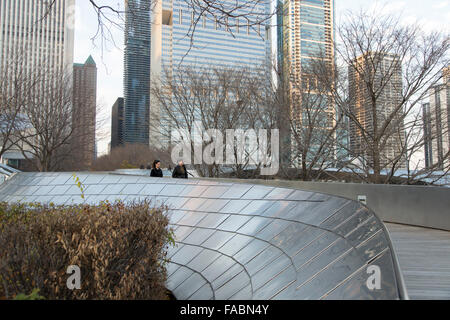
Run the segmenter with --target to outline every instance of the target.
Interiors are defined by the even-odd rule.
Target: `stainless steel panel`
[[[211,212],[220,212],[220,211],[228,202],[228,200],[212,199],[207,199],[201,206],[196,209],[200,211]]]
[[[265,196],[265,199],[276,200],[282,200],[288,198],[288,196],[294,192],[294,190],[293,189],[283,188],[274,188],[269,194]]]
[[[209,300],[213,298],[213,292],[209,284],[207,283],[200,288],[200,289],[195,292],[189,297],[187,298],[190,300]]]
[[[236,276],[215,292],[215,298],[218,300],[224,300],[229,299],[241,290],[249,285],[250,281],[246,273],[242,272]]]
[[[235,263],[232,259],[223,255],[222,255],[212,263],[205,269],[202,271],[202,275],[210,282],[212,282],[225,273],[228,269],[232,267]]]
[[[253,186],[250,190],[245,193],[241,198],[244,199],[262,199],[274,189],[273,187],[259,186]]]
[[[277,217],[281,218],[285,218],[287,217],[287,213],[294,209],[298,204],[298,202],[296,201],[274,201],[270,207],[268,209],[264,211],[263,215],[268,217],[277,218]]]
[[[176,263],[182,265],[186,265],[202,251],[202,248],[201,248],[197,246],[185,244],[182,250],[177,251],[170,259],[171,262]]]
[[[323,293],[332,290],[342,282],[342,280],[347,278],[360,268],[363,264],[356,251],[352,251],[337,260],[318,273],[312,278],[308,282],[300,284],[296,291],[296,297],[303,299],[319,299],[325,294]]]
[[[196,226],[199,221],[203,219],[206,215],[205,213],[190,212],[186,212],[183,216],[177,223],[177,224],[182,225],[192,226]]]
[[[206,214],[205,218],[198,222],[197,225],[198,227],[211,228],[217,228],[217,226],[221,224],[224,220],[228,218],[229,215],[225,214],[209,213],[210,214]]]
[[[253,236],[256,234],[274,220],[268,218],[255,216],[256,217],[251,217],[251,219],[237,231],[241,233]]]
[[[207,199],[197,198],[191,198],[191,199],[184,203],[181,209],[188,210],[197,210],[200,206],[204,204]]]
[[[239,262],[240,263],[244,265],[246,264],[261,252],[266,249],[269,245],[268,243],[257,239],[253,239],[248,245],[244,247],[235,254],[234,254],[233,258]]]
[[[253,238],[248,236],[237,234],[236,234],[226,243],[220,248],[220,252],[224,254],[229,256],[233,256],[235,254],[244,247],[248,245],[249,242],[253,240]]]
[[[126,185],[124,184],[110,184],[109,186],[108,184],[102,192],[102,194],[109,195],[119,195]]]
[[[268,225],[263,229],[256,234],[255,237],[268,241],[275,237],[277,235],[283,230],[289,226],[292,222],[287,221],[283,220],[274,220]]]
[[[230,232],[220,231],[215,231],[212,236],[205,241],[202,245],[202,246],[213,250],[217,250],[229,240],[234,236],[234,234]]]
[[[190,235],[183,240],[184,243],[191,244],[199,246],[200,245],[214,233],[214,230],[210,229],[196,228]]]
[[[184,226],[179,226],[175,232],[175,240],[180,242],[191,233],[194,229],[195,228]]]
[[[223,286],[224,285],[229,281],[240,273],[244,271],[244,268],[238,264],[234,264],[211,283],[213,288],[216,290]]]
[[[243,209],[243,208],[247,206],[251,201],[249,200],[230,200],[220,211],[220,212],[225,213],[235,213],[233,214],[240,213]]]
[[[199,197],[206,191],[208,187],[206,186],[188,185],[187,185],[179,195],[181,196],[188,197]]]
[[[139,195],[143,189],[146,185],[144,184],[127,184],[121,192],[122,194],[133,195]]]
[[[166,185],[160,192],[158,195],[161,196],[179,196],[185,187],[184,185]]]
[[[321,251],[318,255],[313,257],[305,263],[299,266],[298,262],[294,258],[294,262],[296,266],[298,274],[297,280],[299,285],[301,285],[309,281],[319,273],[326,268],[327,268],[334,263],[343,256],[349,254],[355,250],[350,247],[342,240],[338,240],[325,250]]]
[[[221,197],[224,193],[230,189],[230,187],[228,186],[211,186],[207,188],[206,191],[201,194],[201,197],[211,198],[215,200],[216,200]]]
[[[246,216],[234,215],[230,215],[227,219],[222,222],[217,228],[217,229],[227,231],[235,232],[248,221],[251,217]]]
[[[185,267],[181,266],[179,269],[169,276],[166,282],[166,285],[169,290],[173,291],[183,282],[193,274],[193,271],[192,271]]]
[[[302,201],[307,200],[315,193],[306,191],[299,190],[295,190],[292,194],[291,193],[287,199],[288,200],[295,200]]]
[[[207,249],[203,249],[196,257],[188,263],[188,267],[199,272],[201,272],[209,266],[222,255],[219,252]]]
[[[251,276],[255,279],[255,275],[262,269],[269,265],[270,267],[274,266],[275,260],[283,259],[283,252],[279,249],[273,246],[269,246],[245,264],[245,266]],[[254,287],[255,289],[255,284]]]
[[[251,186],[249,185],[234,184],[228,191],[223,194],[222,194],[221,198],[232,199],[240,199],[249,189],[250,191]]]
[[[164,184],[146,184],[142,190],[140,192],[141,195],[158,195],[160,192],[165,186]]]
[[[271,278],[262,286],[261,285],[259,289],[255,290],[253,298],[257,300],[261,300],[272,299],[282,290],[291,284],[295,282],[296,274],[295,270],[292,266],[288,266],[290,267],[284,268],[282,272]],[[289,297],[286,298],[289,299]]]
[[[272,206],[273,205],[273,201],[265,200],[253,200],[253,201],[239,212],[239,213],[249,215],[253,215],[262,216],[266,210]]]

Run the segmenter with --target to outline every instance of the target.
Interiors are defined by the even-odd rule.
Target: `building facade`
[[[450,165],[450,88],[450,66],[443,70],[443,83],[432,87],[429,92],[429,102],[427,112],[424,116],[424,126],[429,129],[424,132],[426,141],[428,143],[425,147],[425,159],[427,167],[434,166],[439,169],[447,169]]]
[[[2,78],[2,86],[0,94],[10,95],[14,90],[14,81],[8,81],[10,76],[14,76],[18,79],[22,79],[25,84],[30,80],[48,74],[58,74],[61,78],[66,75],[69,79],[73,69],[74,32],[75,0],[54,0],[49,10],[47,1],[25,0],[0,0],[0,78]],[[3,156],[3,161],[16,164],[22,169],[21,163],[25,163],[25,158],[22,152],[12,146]],[[33,92],[45,101],[50,98],[42,93],[46,90],[37,89]],[[26,127],[32,135],[34,129]]]
[[[0,5],[0,69],[7,67],[9,61],[20,61],[24,70],[30,73],[39,68],[45,67],[49,70],[56,70],[65,69],[70,73],[73,62],[74,36],[74,29],[75,0],[56,0],[50,10],[47,9],[47,5],[45,1],[26,0],[1,0]]]
[[[168,77],[178,78],[176,74],[185,67],[196,68],[204,70],[210,68],[236,68],[243,67],[256,74],[264,74],[270,81],[271,43],[270,20],[264,21],[264,17],[270,18],[270,2],[258,2],[251,8],[243,6],[234,13],[241,18],[216,21],[211,13],[200,14],[199,10],[195,11],[184,0],[161,0],[156,2],[152,17],[152,45],[151,68],[153,79]],[[151,126],[155,140],[161,140],[160,131],[168,132],[166,129],[159,131],[158,126],[170,126],[169,122],[164,120],[160,115],[158,104],[155,98],[151,97],[152,110],[151,115]],[[246,10],[254,13],[260,23],[248,25],[245,19]],[[235,2],[227,0],[223,4],[235,4]],[[195,26],[195,31],[193,37],[191,33]]]
[[[380,131],[390,116],[394,115],[383,136],[386,141],[383,148],[377,151],[380,161],[381,169],[390,166],[395,160],[397,168],[406,169],[405,151],[404,147],[405,139],[405,133],[402,114],[395,112],[395,108],[401,104],[402,94],[402,70],[401,63],[395,55],[384,53],[367,53],[358,57],[348,69],[349,85],[350,112],[358,121],[350,121],[350,151],[353,157],[357,158],[370,167],[374,164],[372,153],[373,147],[372,139],[366,140],[363,136],[372,136]],[[370,77],[375,84],[383,83],[383,87],[373,88],[378,95],[376,109],[373,111],[371,99],[364,77]],[[376,65],[376,71],[372,67]]]
[[[90,55],[84,64],[75,63],[73,69],[73,119],[72,150],[75,169],[80,170],[85,170],[90,168],[96,157],[96,143],[95,139],[96,123],[97,75],[97,70],[96,63]]]
[[[123,144],[123,138],[124,116],[124,98],[118,98],[114,104],[112,108],[111,125],[111,138],[110,149],[115,148]]]
[[[127,143],[149,144],[149,125],[150,103],[150,73],[151,31],[150,15],[152,8],[152,0],[127,0],[125,3],[125,41],[124,64],[124,123],[123,142]]]
[[[305,127],[311,128],[317,144],[325,144],[329,132],[335,124],[335,107],[328,90],[317,90],[315,86],[316,80],[311,71],[312,66],[319,61],[327,64],[331,75],[333,73],[334,61],[334,0],[279,0],[277,4],[278,38],[278,66],[290,106],[291,136],[291,154],[302,153],[301,149],[306,147],[299,144],[307,131],[312,132]],[[315,157],[315,149],[320,149],[319,145],[310,147],[310,156]],[[313,112],[318,116],[313,120],[308,116]]]

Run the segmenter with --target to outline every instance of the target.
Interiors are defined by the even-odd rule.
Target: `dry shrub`
[[[166,207],[153,208],[149,202],[136,203],[126,206],[121,201],[113,204],[106,203],[96,206],[51,207],[36,205],[0,205],[0,297],[11,299],[22,293],[29,294],[35,289],[39,289],[39,294],[47,299],[167,299],[165,286],[166,276],[165,260],[167,247],[173,243],[173,233],[168,227],[168,219],[165,214]],[[66,283],[70,275],[65,272],[70,265],[78,265],[81,270],[81,290],[68,290]]]

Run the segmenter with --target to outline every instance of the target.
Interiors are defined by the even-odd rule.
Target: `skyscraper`
[[[175,73],[183,67],[204,68],[209,68],[245,67],[249,70],[260,70],[266,68],[263,73],[269,78],[271,73],[270,67],[271,51],[270,20],[264,21],[264,17],[270,17],[270,1],[255,3],[255,7],[243,6],[234,13],[241,17],[219,22],[209,13],[200,14],[198,9],[196,13],[184,0],[161,0],[156,2],[152,20],[152,51],[151,66],[152,76],[156,78],[167,76],[176,77]],[[152,98],[152,122],[157,126],[160,122],[157,102]],[[248,18],[261,21],[261,24],[250,23],[250,27],[245,19],[245,14],[250,13],[249,9],[254,14]],[[234,6],[236,2],[223,1],[225,6],[229,3]],[[190,35],[196,20],[194,36]],[[255,14],[262,19],[254,18]]]
[[[58,74],[58,80],[64,75],[71,76],[73,65],[75,0],[56,0],[51,2],[52,6],[48,7],[50,1],[22,0],[0,0],[0,74],[7,76],[2,86],[10,86],[1,88],[3,93],[14,91],[14,81],[9,81],[9,75],[18,75],[25,81],[35,79],[39,76],[45,75],[47,79],[56,79],[52,73]],[[19,162],[25,159],[19,150],[13,147],[2,157],[13,162]],[[42,88],[37,88],[32,92],[42,101],[47,101],[52,98],[42,92],[49,91]]]
[[[150,17],[152,0],[127,0],[125,3],[125,22],[124,87],[124,122],[123,143],[130,143],[149,144],[149,125],[150,103],[150,72],[151,31]]]
[[[427,112],[424,118],[424,126],[429,129],[424,132],[426,140],[428,143],[425,155],[426,163],[428,166],[436,166],[441,169],[447,168],[450,164],[450,88],[450,66],[443,70],[443,83],[432,87],[429,92],[429,101]]]
[[[119,146],[123,144],[123,125],[124,119],[123,115],[124,103],[124,98],[118,98],[114,104],[112,108],[111,125],[111,143],[110,145],[111,149]]]
[[[423,103],[422,106],[423,131],[424,139],[424,150],[425,168],[430,168],[433,162],[432,152],[431,135],[431,123],[430,104],[428,103]]]
[[[75,63],[73,69],[73,122],[72,147],[74,164],[76,169],[81,170],[85,170],[90,168],[94,159],[96,158],[95,134],[96,126],[96,115],[97,71],[96,63],[90,55],[84,64]]]
[[[44,19],[44,15],[47,11],[47,5],[45,1],[18,0],[1,0],[0,5],[0,70],[6,67],[8,62],[13,60],[22,62],[22,67],[27,73],[31,73],[39,67],[43,67],[47,70],[66,70],[71,73],[73,57],[74,36],[73,31],[74,0],[56,0]]]
[[[291,139],[291,153],[296,153],[299,148],[306,148],[297,144],[304,139],[302,131],[305,126],[309,126],[317,138],[315,143],[325,143],[325,137],[334,124],[335,107],[325,90],[315,90],[311,84],[316,81],[310,71],[313,64],[317,61],[323,61],[329,64],[330,73],[333,72],[334,50],[334,0],[279,0],[277,4],[278,12],[278,33],[278,68],[280,69],[283,85],[285,89],[290,106],[289,116],[292,122],[292,130],[298,132],[290,132],[291,136],[298,136]],[[320,110],[313,124],[308,118],[309,110]],[[319,149],[319,146],[311,146],[310,150]],[[309,156],[314,156],[310,151]]]
[[[401,104],[402,94],[402,68],[397,56],[391,54],[371,52],[359,56],[349,67],[349,84],[350,112],[358,121],[350,121],[350,148],[353,155],[368,162],[369,166],[373,165],[373,159],[371,152],[373,147],[371,140],[367,141],[363,136],[378,134],[382,127],[390,117],[394,116],[385,130],[383,148],[378,151],[381,169],[389,165],[394,161],[398,162],[396,168],[406,168],[405,154],[403,146],[405,142],[405,133],[402,114],[394,112],[396,107]],[[384,87],[375,87],[374,91],[378,93],[376,110],[372,110],[372,100],[364,77],[370,77],[376,85]]]

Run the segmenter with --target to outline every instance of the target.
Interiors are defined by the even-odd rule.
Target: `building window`
[[[191,25],[194,25],[194,13],[192,10],[191,15]]]
[[[183,20],[182,22],[182,15],[183,13],[182,9],[179,9],[179,24],[182,24]]]
[[[203,15],[203,28],[206,28],[206,15],[207,14]]]
[[[239,18],[236,18],[236,32],[239,33],[239,29],[240,27],[239,22]]]

